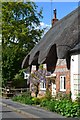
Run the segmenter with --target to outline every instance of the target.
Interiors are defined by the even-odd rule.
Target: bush
[[[79,104],[76,102],[72,102],[69,100],[65,100],[67,99],[63,100],[56,101],[55,107],[55,111],[58,113],[62,114],[64,116],[71,117],[75,117],[79,116]]]
[[[23,71],[25,70],[20,70],[14,77],[13,82],[13,86],[16,88],[21,88],[26,87],[26,81],[24,80],[24,76]]]
[[[42,102],[41,101],[40,99],[35,97],[36,98],[32,98],[33,104],[38,105]]]
[[[48,106],[49,104],[49,99],[48,101],[45,97],[41,102],[40,105],[42,107]]]
[[[55,101],[50,101],[47,107],[49,110],[54,112],[55,110],[55,103],[56,105]]]
[[[41,98],[33,98],[29,95],[31,94],[27,94],[25,93],[19,96],[14,97],[13,100],[18,101],[22,103],[28,104],[33,105],[31,104],[39,105],[39,103],[41,107],[44,107],[51,111],[53,111],[59,113],[64,116],[71,117],[80,117],[80,102],[79,104],[76,100],[76,102],[72,102],[72,101],[65,98],[65,99],[56,100],[54,99],[50,99],[50,96],[49,98],[48,96],[49,99],[46,98],[48,97]]]
[[[20,103],[28,104],[32,105],[33,103],[32,99],[31,101],[32,97],[30,96],[30,92],[24,92],[26,93],[22,93],[21,95],[13,97],[12,100],[22,102]]]
[[[79,93],[76,99],[76,101],[80,103],[80,93]]]
[[[25,92],[24,91],[21,95],[23,96],[21,97],[29,97],[33,98],[31,96],[31,92],[29,91]]]
[[[32,99],[27,97],[25,100],[25,104],[27,104],[32,105],[33,103],[33,101],[31,100]]]
[[[45,96],[45,97],[47,100],[51,100],[52,96],[50,91],[48,90],[47,89]]]
[[[70,94],[67,94],[59,92],[58,94],[57,92],[56,98],[59,100],[64,100],[62,99],[71,100],[71,91]]]

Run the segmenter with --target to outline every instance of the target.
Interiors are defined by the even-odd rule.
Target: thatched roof
[[[65,58],[69,50],[70,52],[80,41],[80,7],[77,8],[77,9],[72,12],[62,19],[56,22],[53,26],[44,36],[40,41],[30,52],[24,59],[22,63],[22,66],[23,68],[29,66],[27,65],[36,64],[40,64],[48,61],[52,59],[53,60],[56,58],[54,57],[61,58],[59,59]],[[50,63],[53,62],[52,60]]]
[[[80,54],[80,41],[74,48],[70,50],[70,53],[71,55]]]

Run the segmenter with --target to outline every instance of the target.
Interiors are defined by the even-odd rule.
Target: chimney
[[[52,26],[53,28],[54,23],[58,21],[57,17],[56,16],[56,12],[57,14],[56,9],[54,9],[53,13],[54,11],[54,18],[52,20]]]
[[[54,19],[56,19],[56,9],[54,9]]]

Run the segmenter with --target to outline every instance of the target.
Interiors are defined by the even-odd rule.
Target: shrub
[[[13,82],[13,86],[16,88],[21,88],[26,87],[26,80],[25,82],[23,75],[24,77],[23,72],[25,70],[20,70],[14,77]]]
[[[33,100],[32,102],[31,98],[27,98],[29,97],[25,98],[25,102],[24,100],[25,104],[33,105],[31,104],[33,104]]]
[[[18,101],[25,104],[33,104],[33,101],[31,99],[33,98],[30,96],[30,92],[24,92],[26,93],[22,93],[21,95],[13,97],[12,99],[15,101]]]
[[[45,96],[45,97],[47,100],[51,100],[52,96],[50,91],[48,90],[47,89]]]
[[[57,92],[56,98],[59,100],[64,100],[62,99],[71,100],[71,91],[70,94],[67,94],[59,92],[58,94]]]
[[[13,100],[18,101],[23,103],[32,105],[33,104],[39,105],[39,103],[41,107],[44,107],[51,111],[54,111],[61,114],[61,115],[69,117],[80,117],[80,103],[76,101],[77,102],[72,102],[72,101],[65,98],[63,99],[58,100],[52,99],[51,100],[49,96],[49,100],[47,97],[41,98],[33,98],[29,95],[28,95],[25,93],[20,96],[17,96],[13,98]]]
[[[79,93],[76,99],[76,101],[80,103],[80,93]]]
[[[54,112],[55,110],[55,101],[53,100],[54,101],[50,101],[47,107],[49,110]]]
[[[42,107],[48,106],[49,104],[49,99],[48,101],[45,97],[41,102],[40,105]]]
[[[21,97],[28,97],[33,98],[31,96],[31,92],[29,91],[25,92],[24,91],[21,95],[23,96]]]
[[[35,97],[36,98],[32,98],[33,104],[39,105],[41,101],[40,99]]]
[[[62,114],[64,116],[71,117],[75,117],[79,116],[79,104],[76,102],[71,102],[70,100],[62,99],[64,100],[60,100],[56,101],[55,107],[55,111],[58,113]]]

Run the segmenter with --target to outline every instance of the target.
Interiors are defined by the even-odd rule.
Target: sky
[[[43,27],[47,27],[47,29],[49,29],[51,25],[51,21],[53,17],[53,10],[56,9],[57,11],[57,17],[59,20],[63,18],[63,17],[67,15],[78,7],[79,3],[77,2],[51,2],[52,1],[50,0],[50,2],[40,2],[36,2],[37,7],[38,5],[38,10],[40,10],[40,8],[43,8],[43,12],[42,16],[43,14],[43,19],[41,19],[42,23],[41,21],[41,26]]]

